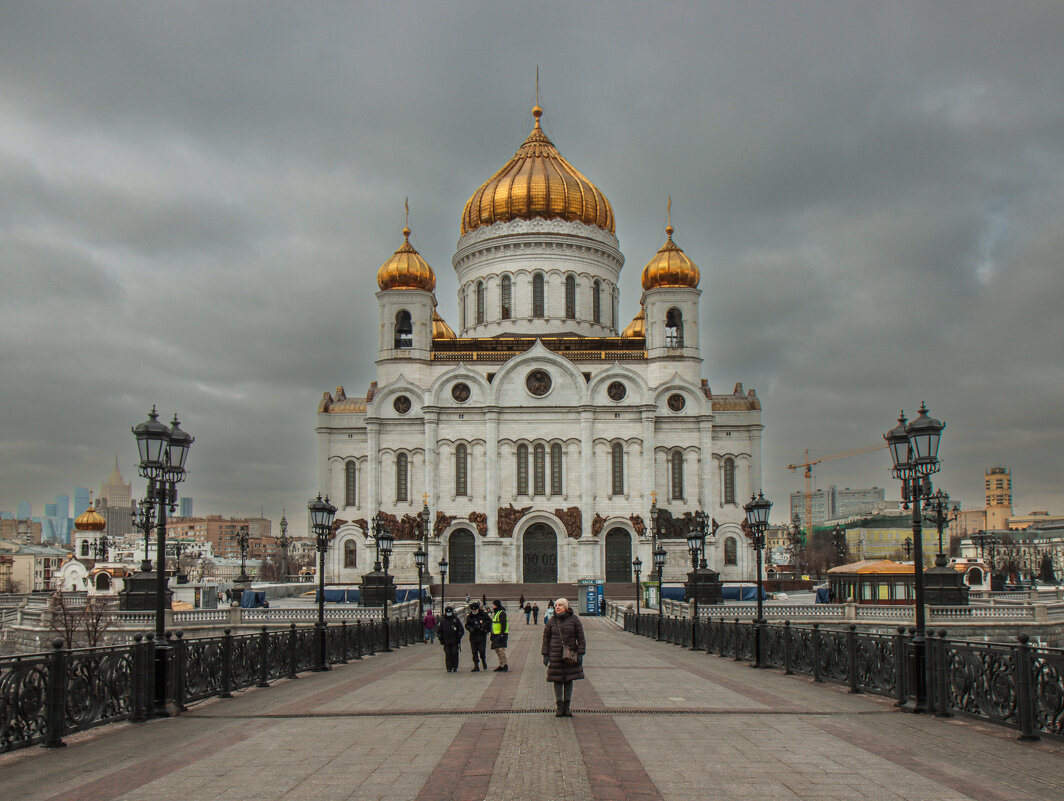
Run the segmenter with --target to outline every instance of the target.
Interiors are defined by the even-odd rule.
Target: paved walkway
[[[1018,742],[1013,731],[961,719],[943,720],[897,712],[888,699],[847,695],[846,690],[627,635],[605,620],[584,617],[588,637],[587,680],[575,684],[573,719],[554,718],[552,688],[545,681],[539,654],[540,627],[513,624],[510,672],[471,673],[468,652],[463,652],[461,673],[444,672],[442,647],[417,645],[221,700],[198,704],[181,717],[106,727],[72,737],[64,750],[27,749],[0,757],[0,799],[48,799],[52,801],[208,801],[294,799],[550,801],[556,799],[703,801],[707,799],[848,801],[854,799],[1022,801],[1064,798],[1064,744]]]

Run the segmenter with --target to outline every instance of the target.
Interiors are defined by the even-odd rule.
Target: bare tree
[[[63,637],[68,648],[83,647],[95,647],[102,642],[114,619],[113,612],[116,606],[116,599],[108,596],[84,596],[84,605],[73,602],[76,596],[79,600],[82,596],[60,590],[53,593],[49,603],[51,614],[50,621],[51,629]]]

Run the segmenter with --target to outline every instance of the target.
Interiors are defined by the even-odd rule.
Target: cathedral
[[[761,483],[761,406],[754,390],[715,395],[703,375],[700,348],[700,270],[666,229],[667,240],[642,269],[640,310],[632,321],[618,320],[620,275],[623,265],[612,206],[600,189],[567,161],[540,127],[543,110],[536,105],[532,130],[512,158],[474,192],[465,205],[452,264],[459,282],[457,331],[436,312],[435,271],[410,243],[408,225],[401,244],[377,271],[379,332],[376,374],[364,394],[348,396],[343,387],[324,394],[317,408],[318,486],[338,509],[325,571],[328,582],[356,583],[374,564],[373,518],[378,514],[396,538],[390,571],[400,584],[417,581],[414,558],[428,514],[429,571],[446,556],[452,583],[633,581],[632,559],[639,556],[647,579],[652,563],[652,509],[667,556],[664,580],[681,581],[690,567],[685,535],[699,509],[714,521],[704,557],[723,580],[750,579],[754,564],[742,506]]]

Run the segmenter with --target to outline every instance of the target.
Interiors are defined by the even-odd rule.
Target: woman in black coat
[[[554,601],[554,614],[545,624],[543,634],[541,652],[544,664],[547,668],[547,681],[553,682],[557,706],[556,717],[571,717],[572,681],[584,678],[582,667],[583,658],[586,651],[586,643],[582,623],[577,615],[573,614],[566,599],[562,598]],[[577,658],[575,664],[567,665],[563,663],[563,642]]]

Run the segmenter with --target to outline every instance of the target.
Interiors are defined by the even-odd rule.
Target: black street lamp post
[[[927,667],[925,601],[922,531],[921,498],[931,495],[930,476],[939,471],[938,451],[941,434],[945,424],[928,416],[927,406],[921,403],[918,418],[911,422],[907,422],[903,411],[898,419],[898,425],[883,436],[889,447],[893,464],[893,475],[902,482],[902,500],[912,505],[912,536],[914,556],[915,614],[915,633],[912,640],[913,696],[903,707],[914,713],[927,712]]]
[[[280,570],[280,578],[283,583],[288,583],[288,550],[293,541],[287,536],[288,524],[285,513],[285,509],[283,508],[280,523],[280,529],[281,533],[278,539],[278,545],[281,549],[282,555]]]
[[[394,537],[387,526],[381,526],[376,538],[378,550],[383,564],[384,583],[383,610],[383,616],[385,640],[383,651],[387,652],[392,650],[390,646],[389,613],[388,601],[391,594],[391,580],[388,572],[390,563],[390,559],[394,542]]]
[[[942,567],[947,565],[948,559],[944,551],[943,538],[943,530],[945,525],[956,520],[958,515],[959,509],[957,505],[950,506],[950,496],[939,489],[926,500],[924,510],[929,519],[936,525],[938,537],[938,550],[935,561],[936,567]]]
[[[234,586],[235,605],[239,606],[244,592],[249,587],[250,579],[246,572],[246,562],[249,543],[249,532],[245,527],[237,532],[237,544],[240,551],[241,569]]]
[[[107,561],[110,543],[106,533],[102,533],[100,537],[95,541],[93,549],[95,557],[98,561]]]
[[[636,590],[636,605],[637,619],[641,612],[641,591],[642,593],[640,578],[643,562],[638,556],[632,561],[632,566],[635,574]]]
[[[667,554],[663,546],[659,545],[653,550],[653,556],[655,571],[657,575],[658,603],[658,615],[657,638],[659,642],[662,638],[663,614],[663,601],[662,580],[663,570],[666,560]]]
[[[318,557],[318,590],[317,594],[318,612],[316,627],[318,646],[317,650],[318,662],[316,670],[325,671],[329,669],[327,655],[326,628],[324,619],[325,585],[325,559],[332,537],[332,526],[337,508],[329,502],[328,496],[323,500],[320,494],[308,503],[311,527],[315,534]]]
[[[134,499],[131,504],[131,516],[132,526],[136,529],[143,532],[144,538],[144,557],[140,566],[140,572],[147,573],[151,571],[150,548],[150,532],[154,528],[155,508],[155,503],[145,496],[139,503]]]
[[[423,620],[424,616],[424,611],[421,593],[422,574],[426,567],[429,554],[429,539],[430,513],[427,502],[428,495],[426,492],[423,508],[420,515],[422,530],[422,543],[419,549],[423,555],[420,562],[417,561],[418,557],[415,551],[415,561],[418,565],[419,573],[419,592],[418,596],[419,606],[419,615]]]
[[[744,505],[748,525],[751,531],[756,558],[757,602],[757,619],[755,623],[755,660],[754,667],[761,668],[762,662],[763,597],[762,552],[765,545],[765,533],[769,524],[769,512],[773,504],[763,496],[763,492],[759,492],[756,497],[752,496],[750,502]]]
[[[140,459],[137,472],[148,481],[145,499],[149,506],[154,506],[157,542],[155,572],[155,611],[156,673],[155,698],[156,714],[162,716],[171,714],[167,701],[167,670],[170,660],[169,649],[165,637],[165,609],[169,604],[165,561],[166,517],[168,508],[172,511],[176,508],[177,486],[186,476],[185,464],[194,437],[181,429],[176,414],[169,426],[159,421],[154,405],[147,420],[131,429],[136,438]],[[150,522],[150,517],[146,514],[145,523]]]
[[[906,537],[903,543],[903,548],[905,552],[907,562],[912,559],[913,547],[913,541],[911,537]]]
[[[419,545],[418,549],[414,552],[414,558],[418,574],[418,600],[419,618],[423,624],[424,618],[424,611],[422,597],[422,589],[424,572],[427,562],[427,552]]]
[[[446,579],[449,561],[442,557],[438,564],[441,580],[441,616],[442,618],[445,607],[445,593]]]
[[[791,548],[791,555],[796,579],[803,575],[802,566],[802,553],[803,537],[800,525],[800,517],[796,511],[792,517],[791,525],[788,533],[788,537]]]

